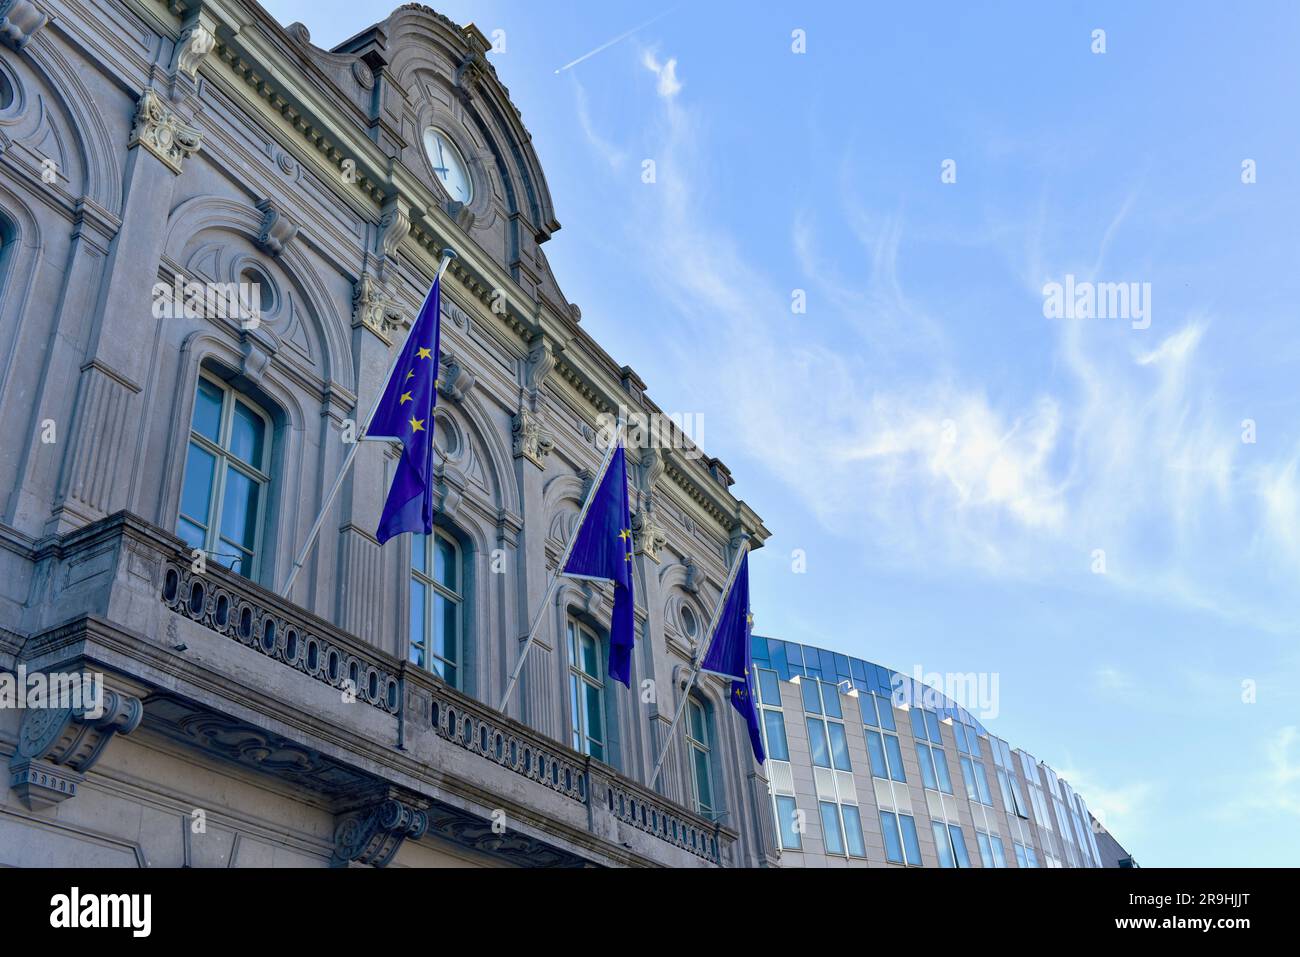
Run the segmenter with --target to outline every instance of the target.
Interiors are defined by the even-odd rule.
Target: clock
[[[423,139],[426,153],[436,175],[453,200],[467,205],[473,197],[473,185],[468,166],[463,157],[448,135],[438,128],[430,126],[425,130]]]

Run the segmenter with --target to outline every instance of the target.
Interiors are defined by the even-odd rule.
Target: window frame
[[[569,656],[570,700],[569,716],[571,727],[570,743],[576,751],[612,766],[609,712],[604,676],[606,653],[603,636],[594,628],[570,614],[566,622],[566,644]],[[587,727],[586,695],[578,699],[577,690],[591,687],[597,690],[600,709],[600,737],[591,736]],[[585,671],[580,662],[580,642],[584,634],[594,642],[598,675],[593,675]],[[594,755],[588,747],[593,740],[601,747],[602,755]]]
[[[258,581],[263,567],[266,526],[273,480],[271,472],[275,437],[275,419],[254,398],[239,390],[208,368],[200,366],[193,389],[188,434],[184,447],[181,481],[176,512],[177,536],[182,521],[201,529],[203,533],[202,551],[219,564],[251,581]],[[258,489],[256,513],[253,520],[254,536],[248,572],[239,571],[219,561],[224,537],[220,526],[226,500],[228,470],[232,467],[254,483]],[[201,522],[184,513],[184,494],[189,474],[191,445],[213,457],[213,473],[208,488],[208,513]],[[259,417],[263,427],[261,462],[256,466],[239,458],[230,447],[237,404]],[[221,406],[216,441],[196,430],[194,417],[198,407],[200,388],[205,381],[221,393]],[[242,546],[232,545],[241,554],[244,550]]]
[[[423,548],[424,571],[418,570],[413,556],[410,566],[408,588],[412,588],[415,582],[425,587],[426,593],[424,605],[423,640],[424,664],[416,666],[437,676],[451,687],[465,690],[465,644],[468,585],[466,553],[462,545],[452,533],[436,525],[431,535],[414,535],[412,541],[412,556],[417,545]],[[456,633],[454,642],[455,658],[450,661],[432,650],[435,602],[433,596],[440,596],[456,605]],[[435,575],[437,544],[440,538],[453,548],[458,591],[438,581]],[[456,676],[449,681],[445,673],[428,666],[433,659],[450,664]],[[410,645],[414,644],[408,635],[407,658],[410,662]]]
[[[713,742],[714,734],[712,709],[708,702],[693,693],[688,697],[686,723],[687,757],[691,775],[693,800],[696,812],[710,820],[717,820],[721,815],[721,807],[718,797],[717,771],[713,759]],[[699,754],[703,755],[711,804],[706,807],[700,795],[699,768],[695,759]],[[698,711],[705,740],[698,740],[693,733],[693,716]]]

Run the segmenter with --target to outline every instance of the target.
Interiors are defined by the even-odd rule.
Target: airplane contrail
[[[577,65],[593,56],[618,43],[673,12],[674,7],[635,27],[611,39],[554,71],[556,75]]]

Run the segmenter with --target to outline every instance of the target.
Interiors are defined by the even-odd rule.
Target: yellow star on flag
[[[416,432],[424,430],[424,420],[418,420],[413,417],[409,420],[412,427],[412,431]]]
[[[431,351],[428,347],[424,347],[417,349],[416,358],[423,359],[427,359],[431,358]]]
[[[399,405],[404,403],[408,401],[412,401],[412,395],[409,391],[402,394],[399,398]]]

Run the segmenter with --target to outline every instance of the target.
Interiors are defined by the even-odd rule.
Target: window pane
[[[703,711],[698,702],[693,700],[688,703],[688,710],[690,725],[691,735],[697,742],[706,742]]]
[[[924,740],[927,736],[925,725],[924,714],[920,709],[914,706],[909,711],[913,733],[915,737]]]
[[[178,520],[176,533],[192,549],[205,549],[205,530],[192,522],[182,518]]]
[[[800,683],[805,710],[810,713],[821,714],[821,704],[817,681],[809,678],[803,678]]]
[[[967,742],[972,756],[979,759],[982,755],[977,733],[974,728],[967,728]]]
[[[244,462],[261,470],[265,427],[263,419],[240,401],[236,401],[232,422],[231,436],[229,448],[232,454]]]
[[[819,719],[807,718],[807,726],[813,763],[817,767],[830,768],[829,751],[824,722]]]
[[[827,802],[820,802],[819,806],[826,852],[830,854],[843,855],[844,847],[840,829],[840,823],[838,805]]]
[[[215,457],[191,441],[188,449],[181,500],[180,511],[197,525],[206,526],[210,519],[209,512],[212,494]],[[203,543],[201,539],[194,547],[201,547]]]
[[[1003,843],[999,837],[995,836],[990,836],[990,840],[994,859],[995,867],[1002,868],[1007,868],[1007,862]]]
[[[886,699],[878,699],[877,703],[880,722],[880,727],[889,731],[897,731],[892,705],[890,701]]]
[[[570,673],[570,684],[571,720],[574,734],[573,747],[577,750],[585,753],[585,736],[580,707],[580,682],[576,675]]]
[[[251,551],[255,542],[259,487],[258,483],[228,464],[222,507],[222,517],[220,527],[222,536]]]
[[[825,710],[825,714],[830,717],[843,718],[838,688],[834,684],[824,683],[822,686],[822,698]]]
[[[411,592],[410,629],[409,633],[410,645],[410,661],[418,666],[425,667],[425,642],[426,586],[413,580],[411,584]]]
[[[961,829],[958,825],[948,825],[958,866],[964,868],[969,868],[971,865]]]
[[[906,777],[898,738],[894,735],[885,735],[884,738],[889,765],[891,778],[896,781],[906,783]]]
[[[600,678],[599,657],[599,651],[595,637],[580,631],[580,638],[582,646],[582,670],[592,677]]]
[[[924,712],[925,721],[929,734],[929,738],[932,743],[938,744],[942,744],[942,739],[940,731],[940,723],[938,717],[934,712]]]
[[[968,798],[974,801],[978,801],[978,795],[972,766],[969,758],[962,756],[959,759],[961,767]]]
[[[921,770],[924,787],[936,791],[938,787],[934,772],[933,763],[928,746],[921,744],[917,744],[916,749],[918,761]]]
[[[780,836],[782,849],[801,849],[801,836],[796,826],[797,812],[795,797],[777,795],[776,800],[778,832]]]
[[[952,868],[956,866],[953,856],[949,837],[945,826],[942,822],[932,821],[932,830],[938,853],[940,867],[947,868]]]
[[[197,386],[192,425],[192,430],[219,444],[219,439],[223,391],[208,380],[200,378]]]
[[[894,814],[890,812],[881,810],[880,817],[884,840],[887,860],[896,863],[904,863],[902,847],[899,836],[897,822]]]
[[[764,709],[763,714],[767,740],[767,756],[771,759],[789,761],[789,755],[783,714],[779,711]]]
[[[435,654],[451,664],[459,664],[458,644],[459,623],[458,618],[460,610],[459,603],[450,600],[440,594],[434,593],[434,636],[433,649]]]
[[[711,791],[711,774],[708,754],[700,749],[694,748],[695,778],[698,803],[700,811],[709,812],[713,810]]]
[[[829,732],[833,764],[836,769],[846,771],[852,770],[848,751],[846,737],[843,725],[833,722],[827,722]]]
[[[781,706],[781,700],[779,686],[779,678],[776,672],[764,669],[760,669],[759,676],[761,699],[763,703],[777,706]]]
[[[885,756],[884,748],[879,732],[867,730],[866,735],[866,741],[872,773],[876,777],[887,779],[889,776]]]
[[[983,831],[977,831],[976,835],[982,866],[986,868],[991,868],[995,866],[994,863],[989,838]]]
[[[851,856],[866,857],[859,811],[858,807],[851,805],[843,805],[841,809],[843,814],[843,821],[848,851]]]
[[[993,803],[986,773],[984,767],[981,763],[975,763],[974,766],[976,781],[980,802],[992,808]]]
[[[938,777],[939,790],[949,794],[953,793],[951,782],[944,752],[938,748],[931,749],[934,758],[935,770]]]
[[[969,753],[969,749],[967,745],[965,730],[964,726],[959,723],[954,723],[953,730],[956,743],[959,752],[964,754]]]
[[[863,723],[868,726],[877,727],[876,700],[874,695],[867,693],[861,693],[859,696],[859,704]]]
[[[907,815],[899,815],[903,837],[903,841],[907,856],[907,863],[917,865],[922,863],[921,853],[919,847],[919,841],[913,816]]]
[[[435,536],[434,565],[434,579],[440,584],[452,591],[459,592],[459,578],[456,558],[457,552],[454,545],[441,536]]]
[[[411,535],[411,544],[412,566],[414,570],[427,574],[427,565],[426,550],[428,546],[428,538],[419,532]]]
[[[603,741],[602,700],[602,691],[594,685],[584,683],[585,699],[585,723],[587,736],[596,741]]]
[[[1020,843],[1013,842],[1014,851],[1018,866],[1018,867],[1023,868],[1027,867],[1027,864],[1023,847]]]

